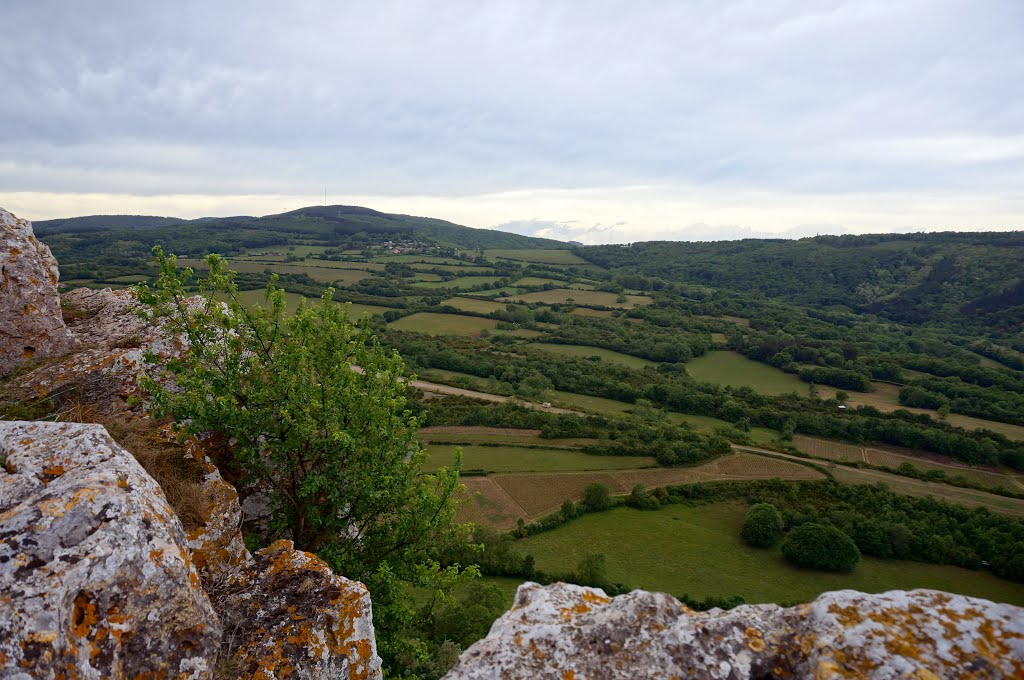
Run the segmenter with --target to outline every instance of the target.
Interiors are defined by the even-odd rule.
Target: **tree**
[[[575,503],[571,499],[567,499],[562,503],[560,512],[565,520],[570,520],[576,517],[577,511]]]
[[[581,504],[591,511],[604,511],[612,507],[612,501],[609,487],[601,483],[592,483],[585,488],[583,497]]]
[[[271,537],[290,536],[298,548],[319,554],[338,572],[367,583],[374,599],[375,622],[383,655],[394,656],[399,645],[398,628],[412,620],[403,582],[438,589],[453,588],[462,570],[438,566],[445,552],[464,538],[453,523],[459,466],[427,475],[421,470],[426,457],[415,436],[419,421],[407,410],[402,358],[380,346],[366,324],[356,327],[347,318],[347,307],[333,302],[333,289],[325,290],[320,304],[301,304],[292,317],[286,316],[283,293],[272,278],[267,286],[264,306],[252,307],[243,304],[224,260],[215,254],[207,257],[208,276],[196,280],[193,270],[178,271],[175,257],[154,248],[160,274],[152,288],[144,284],[136,290],[151,318],[182,339],[185,349],[178,356],[147,355],[152,375],[144,381],[156,417],[171,416],[185,434],[217,433],[219,441],[230,443],[222,462],[271,495]],[[198,285],[199,296],[190,301],[187,286]]]
[[[782,515],[774,505],[767,503],[759,503],[750,508],[746,516],[741,532],[741,539],[748,545],[755,547],[769,547],[775,544],[780,537],[784,524]]]
[[[656,510],[661,507],[661,503],[658,498],[650,494],[643,484],[636,484],[632,489],[630,495],[627,497],[626,504],[637,509],[646,510]]]
[[[833,526],[813,523],[806,523],[791,530],[781,545],[783,556],[795,566],[833,571],[852,571],[860,560],[860,553],[854,541],[845,533]]]
[[[600,587],[608,583],[606,554],[602,553],[588,553],[582,558],[577,567],[576,573],[577,581],[581,585]]]

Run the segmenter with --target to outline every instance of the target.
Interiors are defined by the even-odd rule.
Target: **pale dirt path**
[[[441,394],[457,396],[464,396],[489,401],[502,403],[512,401],[513,397],[492,394],[419,380],[409,381],[410,385],[422,391],[434,394]],[[516,399],[517,402],[525,407],[554,413],[567,414],[581,413],[577,411],[544,405],[539,403],[524,401]],[[351,370],[362,375],[365,371],[361,366],[351,365]],[[406,381],[402,376],[399,380]]]
[[[411,386],[428,393],[462,396],[500,403],[511,401],[512,397],[497,395],[418,380],[410,381]],[[536,409],[554,413],[567,414],[580,413],[572,410],[555,407],[546,407],[539,403],[516,400],[520,404],[528,408]]]

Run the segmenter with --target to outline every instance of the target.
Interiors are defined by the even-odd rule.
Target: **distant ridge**
[[[121,229],[157,228],[186,222],[188,220],[172,217],[137,215],[92,215],[86,216],[34,221],[33,226],[36,233],[50,233],[83,232],[100,230]]]
[[[35,221],[34,226],[37,234],[41,236],[90,232],[132,230],[138,236],[163,241],[169,235],[168,226],[194,236],[195,230],[220,232],[227,228],[243,231],[266,232],[268,228],[302,234],[314,239],[329,239],[332,235],[365,232],[393,233],[406,236],[414,235],[466,248],[496,248],[501,249],[546,248],[568,249],[571,245],[557,240],[519,235],[496,230],[472,228],[433,218],[387,213],[360,206],[330,205],[326,206],[309,206],[281,213],[262,216],[205,217],[189,220],[179,218],[138,215],[99,215]]]

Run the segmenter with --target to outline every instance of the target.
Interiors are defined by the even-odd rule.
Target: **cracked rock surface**
[[[222,630],[189,556],[184,531],[154,479],[97,424],[0,421],[0,627],[0,676],[7,678],[44,678],[209,677]]]
[[[819,679],[860,678],[933,680],[939,678],[1024,678],[1024,608],[930,590],[896,591],[872,595],[849,590],[825,593],[811,603],[788,608],[771,605],[744,605],[728,611],[693,612],[669,595],[637,591],[611,599],[598,589],[560,583],[544,587],[532,582],[519,587],[512,609],[496,621],[487,637],[471,646],[445,678],[451,680],[506,678],[614,679],[619,678],[704,678],[715,679],[814,678]]]

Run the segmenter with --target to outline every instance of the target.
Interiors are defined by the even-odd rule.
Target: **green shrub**
[[[741,533],[742,540],[748,545],[761,548],[773,546],[779,540],[784,524],[783,516],[774,505],[767,503],[761,503],[753,506],[747,513]]]
[[[584,495],[581,503],[588,511],[602,511],[612,508],[612,501],[609,488],[606,484],[594,483],[587,486],[584,491]]]
[[[782,552],[787,561],[796,566],[831,571],[852,571],[860,560],[860,552],[852,539],[842,531],[830,525],[807,523],[793,529],[786,537],[781,546]]]

